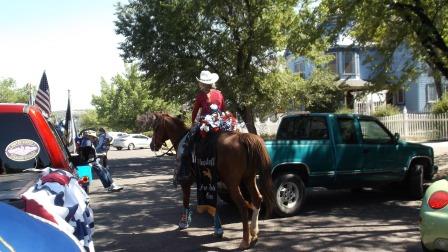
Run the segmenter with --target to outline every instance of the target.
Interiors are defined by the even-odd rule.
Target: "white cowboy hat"
[[[210,71],[205,70],[203,71],[201,71],[200,76],[199,78],[196,77],[197,80],[202,83],[206,84],[211,85],[217,82],[219,78],[218,74],[209,72]]]
[[[83,133],[87,136],[95,137],[96,139],[97,136],[95,131],[91,130],[88,130]]]

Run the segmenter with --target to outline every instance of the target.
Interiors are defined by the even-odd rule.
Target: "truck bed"
[[[26,173],[8,174],[4,175],[0,175],[0,201],[14,206],[21,209],[24,207],[22,202],[20,199],[22,194],[32,186],[36,183],[40,176],[40,173],[34,172],[24,172]]]

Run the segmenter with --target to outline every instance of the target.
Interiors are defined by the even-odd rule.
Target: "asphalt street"
[[[113,150],[109,151],[110,164],[114,179],[119,184],[126,187],[121,193],[107,193],[96,178],[91,188],[91,203],[95,216],[95,226],[94,243],[97,251],[233,251],[237,249],[242,235],[242,227],[237,209],[231,205],[221,202],[220,207],[225,231],[223,239],[212,237],[212,218],[204,214],[194,214],[192,227],[182,231],[176,230],[181,211],[181,190],[173,187],[171,182],[174,157],[157,157],[148,149],[128,151],[119,151]],[[305,206],[299,215],[288,218],[261,219],[259,240],[249,251],[420,251],[418,221],[420,201],[409,201],[396,192],[370,190],[354,193],[347,190],[330,191],[323,189],[315,189],[308,193]],[[442,173],[448,171],[445,167],[448,159],[448,145],[444,143],[429,143],[435,148],[437,164],[442,168]],[[192,206],[196,205],[194,190],[192,190]]]

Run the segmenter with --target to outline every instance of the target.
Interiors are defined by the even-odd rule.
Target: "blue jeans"
[[[102,183],[104,188],[107,188],[111,186],[113,182],[111,174],[108,167],[106,166],[102,166],[99,161],[98,159],[97,161],[96,161],[92,163],[92,167]]]
[[[197,138],[197,133],[199,130],[199,125],[197,124],[190,129],[191,130],[187,133],[184,145],[183,151],[181,154],[180,161],[180,165],[179,169],[177,173],[177,178],[176,178],[178,183],[181,183],[188,180],[190,176],[190,169],[192,165],[191,156],[191,150],[193,143],[194,145],[195,138]]]

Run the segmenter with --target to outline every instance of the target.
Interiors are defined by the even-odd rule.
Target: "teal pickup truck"
[[[360,115],[321,113],[296,113],[283,117],[278,129],[276,140],[266,141],[266,146],[272,161],[272,174],[276,199],[275,213],[280,216],[290,216],[296,214],[303,205],[307,187],[323,187],[331,189],[349,188],[357,190],[363,187],[375,187],[395,183],[401,185],[409,196],[414,199],[422,198],[424,191],[423,186],[424,180],[430,180],[437,171],[437,166],[434,165],[434,155],[431,147],[399,140],[399,133],[393,134],[379,121],[375,117]]]

